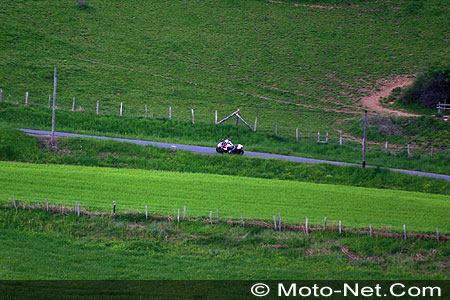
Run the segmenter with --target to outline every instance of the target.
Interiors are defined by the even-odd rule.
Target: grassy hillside
[[[179,207],[187,206],[188,216],[209,216],[209,212],[219,210],[222,217],[239,219],[242,212],[246,219],[258,219],[271,220],[274,215],[280,213],[284,221],[290,223],[304,222],[305,217],[309,218],[311,224],[321,224],[325,215],[331,224],[341,220],[346,227],[367,227],[370,223],[377,227],[392,225],[394,229],[401,229],[403,224],[407,224],[408,230],[419,231],[434,231],[437,225],[442,232],[450,232],[448,196],[411,192],[319,184],[206,174],[191,174],[172,172],[69,166],[0,162],[0,175],[3,179],[3,187],[0,193],[0,200],[4,202],[11,201],[13,194],[19,201],[43,203],[47,197],[52,203],[73,206],[76,200],[90,210],[111,211],[113,200],[118,204],[118,211],[144,211],[145,205],[149,205],[149,211],[174,215]]]
[[[128,116],[142,116],[145,103],[156,117],[167,117],[169,105],[173,107],[173,118],[179,120],[190,120],[190,109],[195,107],[197,120],[210,123],[213,119],[213,110],[219,110],[219,118],[241,107],[243,117],[252,122],[257,114],[259,130],[273,132],[274,121],[279,123],[279,135],[292,136],[296,126],[305,132],[332,131],[335,121],[354,116],[350,112],[361,111],[357,99],[376,86],[378,80],[401,75],[418,74],[433,62],[448,60],[449,8],[446,1],[297,1],[293,2],[253,0],[247,1],[147,1],[135,2],[88,0],[88,9],[81,9],[76,1],[33,1],[21,0],[4,6],[0,13],[0,42],[3,46],[0,56],[0,84],[4,92],[4,101],[23,103],[26,91],[30,92],[30,104],[45,107],[52,90],[54,64],[59,66],[58,107],[66,110],[71,107],[73,97],[77,97],[77,109],[94,113],[96,100],[101,100],[101,114],[117,115],[120,101],[124,103],[124,114]],[[311,6],[312,2],[326,7]]]

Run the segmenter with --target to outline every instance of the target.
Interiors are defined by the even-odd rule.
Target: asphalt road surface
[[[148,145],[166,148],[180,149],[198,153],[211,154],[216,154],[215,148],[180,144],[157,142],[139,140],[119,138],[98,136],[79,134],[55,132],[55,136],[64,137],[82,137],[116,141],[132,143],[144,146],[148,146]],[[284,155],[265,153],[245,151],[245,156],[257,157],[267,159],[279,159],[288,160],[301,163],[322,163],[336,165],[359,166],[361,165],[350,163],[324,160]],[[450,181],[450,175],[446,175],[431,173],[407,170],[402,169],[386,168],[392,171],[413,175],[423,176],[442,179]],[[26,129],[19,129],[26,133],[40,135],[51,135],[51,131],[47,131]],[[375,167],[369,165],[366,167]]]

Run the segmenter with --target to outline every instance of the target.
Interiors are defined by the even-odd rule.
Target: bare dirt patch
[[[380,98],[384,98],[389,96],[394,88],[400,87],[402,89],[412,84],[415,78],[412,76],[399,76],[392,79],[381,80],[377,82],[377,88],[372,90],[369,96],[363,97],[361,100],[361,104],[368,109],[375,112],[385,114],[392,114],[398,116],[418,116],[420,115],[389,109],[381,106],[380,102]]]
[[[31,134],[27,134],[34,137],[38,139],[40,143],[44,146],[44,148],[52,152],[57,151],[59,147],[59,141],[58,137],[55,136],[54,144],[51,143],[51,135],[45,135]]]
[[[355,262],[359,261],[360,259],[360,257],[353,253],[348,250],[350,248],[347,246],[342,246],[341,249],[342,253],[343,253],[351,260]]]

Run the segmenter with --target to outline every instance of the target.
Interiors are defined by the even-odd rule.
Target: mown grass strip
[[[331,223],[341,219],[345,226],[358,227],[366,227],[370,224],[377,227],[392,225],[394,229],[401,229],[402,224],[407,224],[408,230],[433,232],[438,225],[441,232],[448,232],[450,228],[448,217],[450,210],[448,204],[449,196],[427,194],[412,192],[341,186],[229,176],[105,168],[31,164],[8,162],[0,162],[0,172],[3,182],[0,196],[2,201],[10,201],[13,194],[21,201],[45,201],[46,197],[54,203],[70,205],[79,200],[83,206],[92,210],[111,211],[113,200],[118,204],[118,210],[144,211],[145,204],[149,205],[150,211],[173,214],[186,204],[189,215],[205,216],[212,210],[219,209],[223,217],[239,218],[242,212],[247,218],[264,219],[268,220],[279,212],[285,222],[293,223],[302,222],[307,215],[311,224],[320,224],[326,215]]]

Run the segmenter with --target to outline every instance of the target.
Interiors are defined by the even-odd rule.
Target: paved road
[[[108,137],[69,133],[55,132],[55,136],[68,137],[83,137],[108,140],[112,140],[131,143],[146,146],[148,145],[166,148],[173,148],[207,154],[216,154],[215,148],[179,144],[147,141],[130,139]],[[279,159],[288,160],[301,163],[322,163],[336,165],[359,166],[361,165],[350,163],[324,160],[283,155],[246,151],[245,152],[245,156],[258,157],[268,159]],[[413,175],[423,176],[442,179],[450,181],[450,175],[446,175],[423,172],[390,168],[386,168],[392,171]],[[41,135],[51,135],[50,131],[35,130],[27,129],[19,129],[27,133]],[[375,166],[366,166],[370,168]]]

